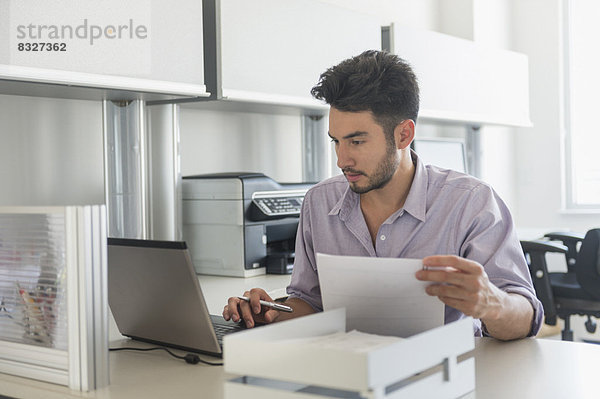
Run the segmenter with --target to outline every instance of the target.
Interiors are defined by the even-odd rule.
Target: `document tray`
[[[225,382],[225,398],[253,397],[291,399],[325,398],[329,397],[379,399],[431,397],[442,398],[457,398],[475,390],[475,365],[473,356],[460,356],[474,349],[473,323],[470,317],[367,351],[346,350],[303,344],[305,338],[316,337],[345,331],[346,317],[345,308],[328,311],[230,335],[224,338],[224,371],[242,376]]]

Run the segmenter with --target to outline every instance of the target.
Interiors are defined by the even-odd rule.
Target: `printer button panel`
[[[290,215],[297,215],[300,213],[303,197],[270,197],[268,198],[256,198],[252,200],[258,208],[267,216]]]

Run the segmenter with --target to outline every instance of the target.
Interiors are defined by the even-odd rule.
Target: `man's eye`
[[[364,141],[358,140],[353,140],[352,139],[351,144],[356,145],[358,145],[364,143]]]

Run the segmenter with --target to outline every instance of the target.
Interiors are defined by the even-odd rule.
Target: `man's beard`
[[[350,183],[351,190],[358,194],[363,194],[373,190],[380,189],[389,183],[397,169],[399,162],[395,145],[389,145],[388,143],[386,153],[384,159],[379,163],[371,176],[366,176],[363,172],[351,169],[345,169],[344,172],[358,173],[368,178],[367,186],[359,186],[354,183]]]

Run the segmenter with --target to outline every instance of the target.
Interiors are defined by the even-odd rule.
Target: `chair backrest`
[[[568,273],[575,273],[575,267],[579,246],[585,237],[585,234],[569,231],[564,232],[553,232],[545,234],[544,237],[548,238],[554,241],[560,241],[569,249],[566,255],[567,261]]]
[[[576,268],[576,272],[577,280],[583,289],[595,299],[600,301],[600,258],[599,254],[600,248],[600,228],[598,229],[592,229],[588,231],[582,243],[577,257]]]

